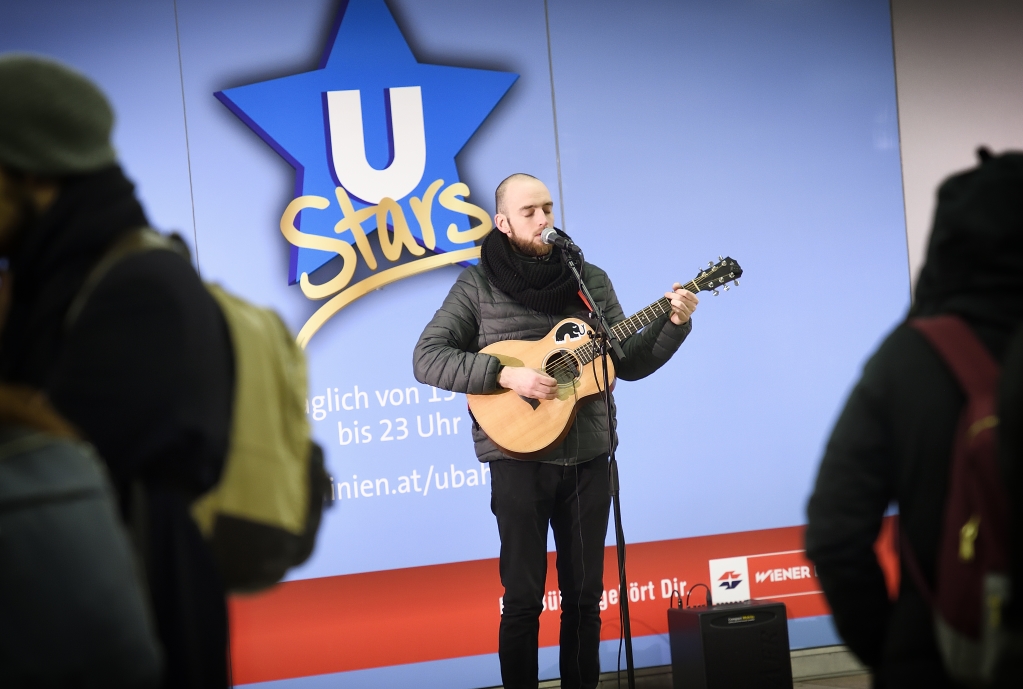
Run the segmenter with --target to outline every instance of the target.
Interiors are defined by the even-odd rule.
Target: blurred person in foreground
[[[119,517],[114,496],[102,463],[72,427],[50,408],[41,394],[27,387],[0,385],[0,687],[72,687],[103,689],[149,689],[160,685],[160,652],[127,533]]]
[[[7,258],[9,271],[3,282],[5,320],[0,336],[0,380],[43,390],[56,408],[95,446],[108,468],[142,565],[166,664],[165,687],[225,687],[228,683],[225,592],[213,559],[188,511],[191,502],[218,482],[228,445],[233,383],[233,360],[227,327],[219,309],[186,257],[169,251],[145,251],[123,256],[89,288],[87,300],[72,320],[67,315],[84,282],[120,238],[150,224],[110,145],[114,112],[98,87],[78,72],[44,57],[0,55],[0,255]]]
[[[873,671],[876,687],[957,687],[946,675],[935,639],[932,612],[903,562],[897,599],[890,601],[874,547],[888,505],[897,503],[901,528],[917,557],[923,575],[933,587],[941,535],[953,440],[965,397],[951,371],[922,334],[904,323],[891,332],[865,366],[862,377],[851,393],[831,435],[808,508],[807,554],[814,563],[838,630],[850,649]],[[1003,362],[1013,333],[1023,322],[1023,153],[994,156],[982,149],[980,166],[947,179],[940,188],[931,238],[909,318],[953,314],[963,318],[997,362]]]

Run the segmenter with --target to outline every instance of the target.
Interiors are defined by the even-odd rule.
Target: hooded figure
[[[923,575],[933,587],[942,526],[953,438],[965,398],[955,378],[923,335],[904,323],[891,332],[867,363],[833,430],[808,507],[807,554],[814,563],[840,635],[855,654],[872,669],[876,687],[956,687],[946,675],[935,639],[932,612],[904,566],[897,599],[891,601],[873,547],[889,504],[897,503],[901,527],[916,555]],[[1002,362],[1013,332],[1023,323],[1023,153],[993,156],[982,148],[980,166],[945,180],[939,191],[933,230],[910,317],[955,314],[961,316],[996,360]]]
[[[218,481],[227,451],[233,387],[233,354],[224,318],[186,257],[169,251],[146,251],[125,256],[104,273],[72,321],[67,311],[93,269],[119,238],[149,224],[131,183],[118,166],[110,138],[114,115],[102,92],[84,76],[52,60],[24,55],[0,55],[0,254],[9,264],[0,295],[0,380],[43,390],[56,408],[97,449],[109,471],[142,567],[165,659],[167,687],[224,687],[228,685],[225,595],[216,566],[189,513],[189,504]]]

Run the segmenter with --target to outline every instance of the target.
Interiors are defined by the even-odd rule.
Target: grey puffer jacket
[[[480,395],[496,390],[500,365],[497,357],[477,352],[492,343],[507,340],[536,340],[542,338],[563,318],[580,314],[571,308],[558,317],[529,309],[492,285],[478,265],[466,269],[459,276],[442,305],[422,334],[414,350],[413,362],[415,377],[419,382],[446,390]],[[635,381],[651,374],[668,361],[691,330],[691,321],[676,327],[665,314],[622,343],[625,359],[614,361],[617,378]],[[580,407],[574,424],[563,442],[539,461],[571,465],[608,453],[608,423],[604,403],[598,399]],[[591,264],[584,264],[583,278],[593,297],[601,306],[612,325],[625,317],[606,272]],[[476,455],[481,462],[507,458],[473,420],[472,429]]]

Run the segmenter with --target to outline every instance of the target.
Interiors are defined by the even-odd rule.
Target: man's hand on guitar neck
[[[509,389],[524,397],[534,399],[555,399],[557,390],[557,380],[536,369],[518,366],[505,366],[499,371],[497,383],[501,387]]]
[[[695,294],[683,288],[680,283],[674,283],[672,292],[665,293],[665,297],[671,304],[671,314],[670,319],[673,324],[677,325],[681,325],[689,320],[692,314],[696,309],[699,301]]]

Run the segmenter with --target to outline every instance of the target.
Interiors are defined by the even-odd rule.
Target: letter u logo
[[[334,169],[338,181],[349,193],[370,204],[377,204],[385,197],[398,200],[412,192],[423,178],[426,161],[426,148],[421,90],[419,86],[387,88],[390,118],[389,129],[392,160],[384,170],[372,169],[366,158],[360,90],[330,91],[326,93],[331,152]]]

